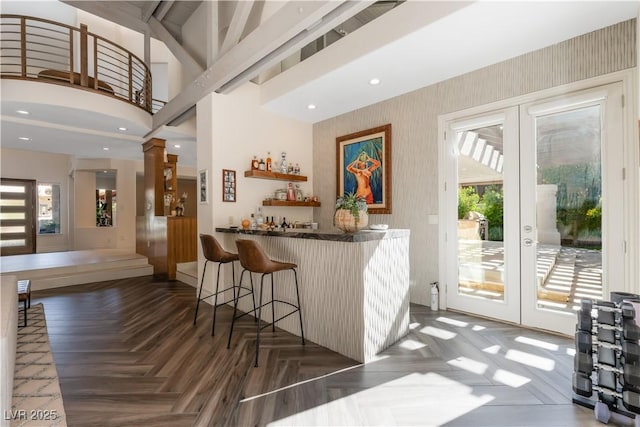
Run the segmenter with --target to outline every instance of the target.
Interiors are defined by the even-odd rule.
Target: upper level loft
[[[148,66],[136,55],[119,45],[99,35],[89,32],[86,25],[81,24],[79,28],[36,17],[2,14],[0,18],[0,77],[4,79],[19,79],[70,86],[99,93],[103,95],[113,97],[134,105],[150,113],[157,111],[164,105],[163,101],[154,100],[152,96],[152,77]]]

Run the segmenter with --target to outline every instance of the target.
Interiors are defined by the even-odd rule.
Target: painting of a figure
[[[337,161],[338,167],[337,198],[347,193],[354,193],[367,201],[369,213],[391,213],[391,192],[390,179],[391,169],[390,152],[391,124],[337,138]]]

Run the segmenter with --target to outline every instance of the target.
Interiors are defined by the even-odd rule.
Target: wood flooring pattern
[[[249,315],[236,322],[231,350],[225,348],[232,310],[226,306],[218,309],[215,338],[210,336],[212,308],[206,304],[200,306],[197,327],[192,324],[196,289],[179,282],[155,282],[150,276],[33,292],[33,303],[44,303],[50,341],[59,375],[69,427],[98,426],[174,427],[189,426],[319,425],[524,426],[599,426],[590,410],[571,404],[572,340],[447,311],[434,313],[425,307],[412,306],[410,334],[366,366],[309,342],[303,348],[298,337],[282,331],[265,329],[261,335],[260,367],[254,369],[255,323]]]

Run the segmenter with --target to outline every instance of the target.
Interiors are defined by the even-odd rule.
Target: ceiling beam
[[[187,70],[193,78],[194,77],[199,75],[204,72],[204,67],[197,62],[184,48],[180,43],[178,43],[168,30],[164,27],[160,21],[153,16],[152,15],[147,23],[155,36],[164,43],[171,52]]]
[[[218,55],[222,55],[228,51],[232,47],[238,44],[242,35],[252,8],[254,3],[255,2],[252,0],[236,2],[236,7],[225,37]]]
[[[272,16],[226,53],[153,116],[153,130],[170,122],[196,104],[202,97],[214,91],[218,91],[226,85],[228,90],[245,82],[302,47],[347,19],[372,4],[373,0],[339,2],[329,0],[325,1],[289,1]]]
[[[155,17],[160,21],[162,21],[166,15],[173,5],[174,4],[174,0],[163,0],[155,13]]]
[[[207,67],[211,66],[219,55],[219,6],[218,2],[206,2],[205,12],[206,14],[206,31],[207,53]]]
[[[149,1],[148,3],[142,11],[142,17],[141,17],[144,22],[148,22],[150,18],[153,14],[156,9],[161,2],[160,0]]]
[[[141,20],[142,10],[138,7],[128,2],[116,1],[82,1],[62,0],[60,1],[71,6],[85,11],[89,13],[116,23],[138,32],[144,33],[146,29],[146,24]]]

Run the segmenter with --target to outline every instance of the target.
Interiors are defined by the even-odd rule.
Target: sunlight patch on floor
[[[515,337],[515,341],[521,343],[534,346],[545,349],[555,351],[559,350],[559,345],[543,341],[522,336]]]
[[[457,335],[457,333],[434,327],[430,326],[425,326],[427,327],[422,328],[419,332],[438,338],[445,340],[449,340],[455,338]]]
[[[461,321],[453,319],[446,317],[441,316],[437,318],[434,320],[448,324],[453,326],[464,327],[468,326],[468,323],[466,322]]]
[[[487,371],[488,365],[484,363],[462,356],[448,361],[447,360],[447,364],[479,375],[482,375]]]
[[[500,369],[497,369],[493,376],[493,380],[497,381],[503,384],[511,387],[516,388],[520,387],[527,383],[531,382],[531,379],[511,372]]]
[[[512,349],[509,349],[504,357],[509,360],[543,370],[548,371],[553,371],[555,366],[555,362],[551,359]]]
[[[405,340],[399,344],[400,347],[409,350],[415,350],[426,347],[426,344],[423,343],[415,340],[410,339],[406,339],[408,340]]]
[[[383,384],[342,396],[330,396],[331,401],[270,423],[269,426],[309,425],[311,419],[314,425],[405,425],[404,417],[415,417],[415,414],[424,414],[424,424],[433,426],[444,425],[493,401],[495,397],[489,394],[476,394],[473,388],[439,374],[430,372],[425,374],[413,373]]]

